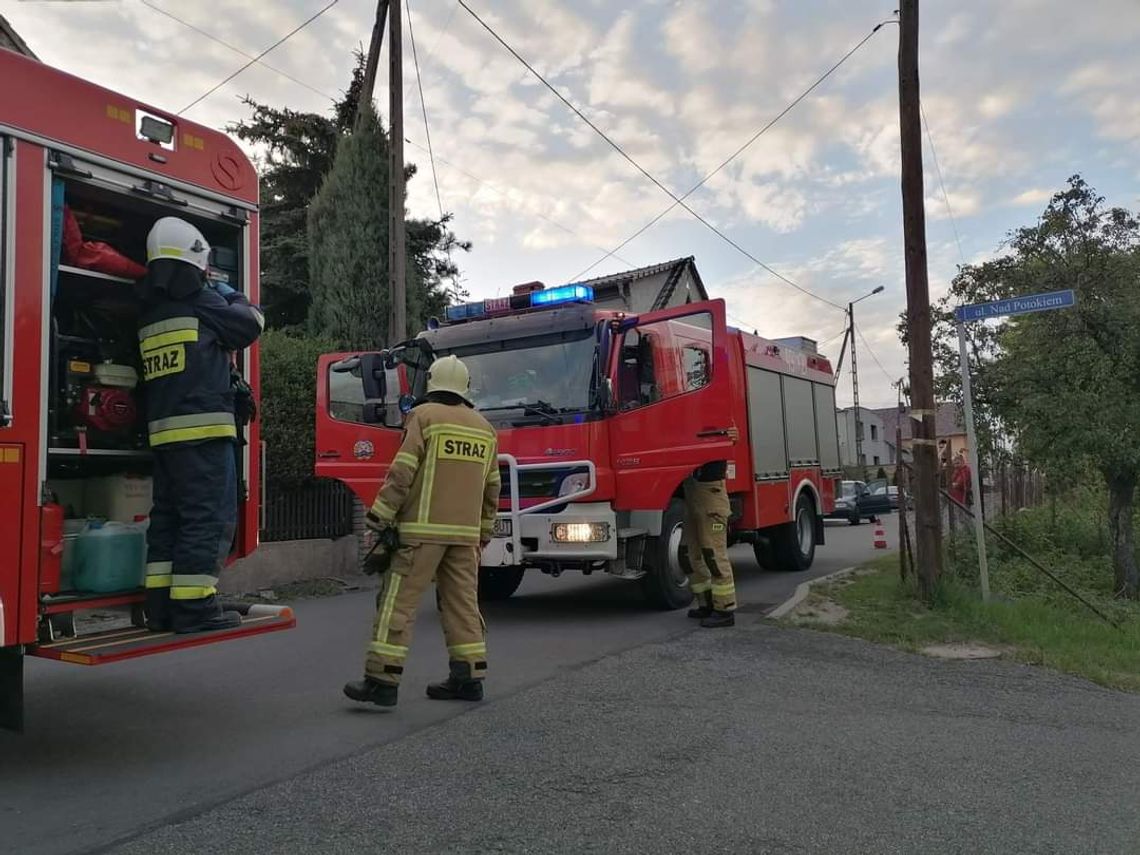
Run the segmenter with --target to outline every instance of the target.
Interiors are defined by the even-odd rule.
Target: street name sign
[[[1033,313],[1071,307],[1075,305],[1075,294],[1073,290],[1051,292],[977,304],[960,306],[956,309],[955,314],[958,321],[963,322],[982,320],[989,318]]]
[[[1053,292],[1017,297],[984,303],[960,306],[955,311],[959,347],[960,369],[973,494],[980,501],[982,495],[981,491],[977,439],[974,418],[971,380],[968,366],[967,345],[965,326],[967,322],[983,320],[990,318],[1034,313],[1072,307],[1076,303],[1074,290],[1063,290]],[[990,592],[983,517],[979,506],[972,513],[978,552],[979,568],[979,579],[983,600],[988,601]]]

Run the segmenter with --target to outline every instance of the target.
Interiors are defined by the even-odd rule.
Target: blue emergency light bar
[[[594,294],[592,287],[579,284],[571,284],[547,290],[541,290],[509,297],[495,298],[447,307],[445,316],[448,323],[452,323],[536,308],[548,308],[567,303],[586,303],[593,302]]]

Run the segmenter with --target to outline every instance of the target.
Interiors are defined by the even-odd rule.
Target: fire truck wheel
[[[761,540],[757,540],[753,545],[754,555],[758,564],[762,570],[769,571],[777,569],[777,561],[775,555],[775,551],[772,542],[766,538]]]
[[[514,594],[520,585],[524,575],[524,568],[520,566],[510,567],[481,567],[479,571],[479,585],[478,596],[481,601],[491,601],[508,599]]]
[[[661,536],[648,539],[644,560],[645,574],[640,581],[646,599],[653,607],[664,610],[673,610],[686,607],[693,601],[688,578],[680,565],[679,550],[683,510],[683,501],[675,498],[663,516]]]
[[[801,494],[795,506],[795,516],[793,521],[780,527],[776,536],[773,540],[776,553],[776,569],[786,572],[800,572],[808,570],[813,563],[815,548],[815,507],[810,495]]]

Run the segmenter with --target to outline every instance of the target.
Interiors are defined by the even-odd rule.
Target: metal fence
[[[1023,465],[1000,462],[983,467],[980,476],[982,495],[980,505],[986,522],[994,522],[1002,517],[1044,504],[1046,497],[1046,483],[1042,474]],[[976,551],[973,545],[974,531],[972,518],[953,502],[947,494],[952,492],[953,470],[948,467],[940,471],[939,509],[942,540],[950,564],[976,561]],[[903,548],[913,560],[915,517],[912,498],[909,494],[909,483],[914,474],[908,465],[900,468],[901,506],[907,509],[900,534]],[[965,500],[972,511],[977,511],[979,504],[971,492]]]
[[[338,481],[321,479],[285,488],[267,484],[263,513],[261,541],[277,541],[311,539],[333,539],[354,533],[355,496],[345,485]]]

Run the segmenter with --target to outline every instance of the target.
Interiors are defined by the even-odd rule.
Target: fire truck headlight
[[[557,523],[552,526],[551,533],[552,541],[560,543],[587,543],[604,542],[609,540],[610,528],[609,523]]]
[[[564,478],[559,489],[558,496],[561,497],[585,491],[589,486],[590,478],[588,473],[576,473],[568,476]]]

